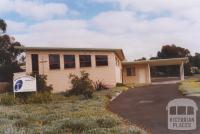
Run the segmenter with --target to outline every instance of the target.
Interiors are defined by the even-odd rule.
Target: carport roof
[[[169,59],[163,59],[149,60],[135,61],[129,62],[131,61],[125,61],[121,64],[125,65],[144,64],[149,64],[151,66],[159,66],[174,65],[179,65],[183,63],[187,63],[188,62],[188,58],[171,58]]]

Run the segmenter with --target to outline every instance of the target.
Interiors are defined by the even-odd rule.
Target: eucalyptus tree
[[[15,46],[21,46],[21,44],[20,43],[15,41],[14,38],[15,37],[10,37],[10,36],[6,34],[7,25],[5,21],[2,19],[0,19],[0,82],[3,81],[9,82],[12,81],[13,73],[20,71],[20,66],[18,62],[17,58],[22,52],[21,50],[15,49]]]

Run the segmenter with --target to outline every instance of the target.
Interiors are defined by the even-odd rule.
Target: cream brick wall
[[[126,69],[127,65],[124,65],[123,68],[123,83],[125,84],[140,83],[149,83],[149,71],[148,64],[138,64],[136,65],[131,65],[129,66],[135,67],[135,71],[136,75],[134,76],[127,76],[127,74]]]
[[[71,88],[70,80],[68,75],[73,74],[80,75],[80,71],[85,71],[89,73],[92,80],[95,81],[99,80],[104,82],[105,83],[110,86],[115,86],[117,82],[122,82],[121,73],[121,65],[118,68],[116,65],[116,60],[115,58],[116,56],[114,52],[75,52],[47,51],[38,51],[32,52],[34,51],[30,51],[26,52],[26,71],[27,73],[31,73],[32,71],[31,54],[38,54],[39,58],[39,72],[40,74],[44,74],[48,76],[47,81],[48,84],[52,84],[54,89],[53,92],[62,92],[67,90]],[[54,70],[50,70],[49,67],[49,54],[59,54],[60,56],[60,69]],[[75,55],[76,63],[76,68],[70,69],[64,69],[64,55],[66,54],[71,54]],[[88,67],[80,68],[79,59],[79,55],[91,55],[92,63],[92,67]],[[108,55],[108,66],[98,67],[96,67],[95,56],[96,55]],[[120,63],[121,64],[121,60]]]
[[[115,60],[116,66],[115,67],[116,81],[118,83],[122,83],[122,61],[116,56]]]

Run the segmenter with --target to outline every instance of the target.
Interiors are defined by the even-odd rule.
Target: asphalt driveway
[[[169,101],[176,98],[184,98],[186,97],[182,96],[178,90],[178,84],[167,84],[165,85],[155,85],[137,88],[128,90],[128,91],[123,93],[110,103],[109,108],[112,112],[116,113],[122,117],[137,125],[146,129],[152,133],[155,134],[200,134],[200,109],[197,114],[197,129],[194,131],[178,131],[168,130],[167,127],[167,114],[166,107]],[[198,108],[200,108],[200,98],[194,97],[190,97],[190,99],[193,99],[197,104]]]

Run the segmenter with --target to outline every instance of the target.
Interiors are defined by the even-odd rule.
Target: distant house
[[[90,78],[94,81],[101,81],[111,86],[115,86],[118,83],[151,83],[150,66],[169,65],[180,65],[181,79],[184,79],[184,70],[183,65],[188,61],[185,58],[158,60],[147,61],[149,60],[141,61],[135,61],[133,62],[125,61],[125,57],[122,49],[108,49],[86,48],[58,48],[36,47],[19,47],[17,48],[25,50],[26,56],[26,73],[37,72],[35,73],[43,74],[47,75],[47,83],[52,84],[54,89],[53,92],[61,92],[70,89],[71,85],[69,77],[70,74],[80,74],[80,71],[85,71],[90,74]]]
[[[197,67],[191,67],[191,72],[194,74],[199,74],[200,73],[200,69]]]

